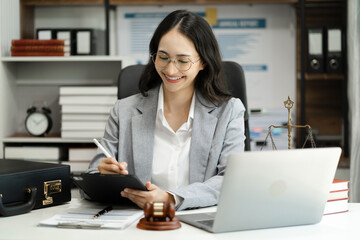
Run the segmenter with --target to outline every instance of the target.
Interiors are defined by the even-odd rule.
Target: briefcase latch
[[[45,200],[42,201],[43,206],[44,205],[48,205],[53,203],[53,198],[50,196],[56,193],[60,193],[62,190],[62,185],[61,180],[52,180],[54,181],[50,181],[44,182],[44,190]]]

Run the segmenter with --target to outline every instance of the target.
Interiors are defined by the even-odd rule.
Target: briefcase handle
[[[28,192],[30,195],[28,202],[18,205],[10,207],[6,207],[3,202],[3,197],[1,193],[0,195],[0,215],[5,216],[11,216],[26,213],[30,211],[34,208],[36,201],[37,188],[33,187],[32,187],[28,189]]]

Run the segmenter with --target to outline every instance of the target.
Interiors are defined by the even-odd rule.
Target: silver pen
[[[106,150],[98,141],[98,140],[94,138],[93,140],[94,142],[98,147],[105,155],[106,157],[111,158],[112,157]]]

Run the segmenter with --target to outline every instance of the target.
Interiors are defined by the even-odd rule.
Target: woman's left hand
[[[155,185],[150,182],[146,182],[145,186],[149,190],[147,191],[137,190],[126,188],[121,192],[121,196],[129,199],[136,204],[141,208],[144,208],[146,202],[152,202],[150,203],[157,202],[171,202],[175,204],[175,201],[173,195],[161,189]]]

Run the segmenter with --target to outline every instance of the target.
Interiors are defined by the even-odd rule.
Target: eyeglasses
[[[199,59],[193,63],[190,59],[190,58],[183,56],[178,56],[176,57],[172,60],[167,54],[163,53],[159,52],[161,53],[156,53],[150,56],[152,60],[157,67],[164,68],[172,61],[174,62],[175,66],[178,70],[183,72],[189,70],[193,64],[195,64],[201,60]]]

